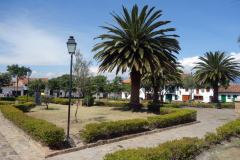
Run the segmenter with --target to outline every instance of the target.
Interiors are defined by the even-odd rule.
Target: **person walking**
[[[7,99],[9,97],[9,93],[7,91]]]

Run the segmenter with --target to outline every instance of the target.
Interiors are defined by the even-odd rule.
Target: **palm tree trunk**
[[[153,87],[154,91],[153,100],[153,104],[158,104],[158,91],[159,85],[154,85]]]
[[[218,83],[217,83],[213,85],[214,92],[213,103],[218,103]]]
[[[129,107],[137,110],[141,109],[141,104],[139,102],[139,97],[140,81],[141,75],[139,71],[136,71],[135,67],[134,66],[130,74],[131,76],[131,84],[132,82],[131,89],[131,100],[129,106]]]

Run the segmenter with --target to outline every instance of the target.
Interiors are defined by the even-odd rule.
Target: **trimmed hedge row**
[[[79,134],[80,134],[81,138],[86,142],[92,142],[96,141],[100,139],[103,139],[117,137],[129,134],[134,133],[140,132],[146,130],[145,128],[149,125],[149,122],[147,120],[143,119],[134,119],[130,120],[121,120],[113,122],[110,122],[94,123],[86,125],[85,129],[81,130]]]
[[[69,103],[69,99],[67,99],[55,98],[53,101],[53,103],[57,104],[68,105]],[[71,99],[71,103],[74,103],[76,101],[73,99]]]
[[[22,111],[25,112],[29,112],[31,109],[36,107],[36,103],[25,103],[21,104],[14,104],[13,107],[17,108]]]
[[[116,107],[128,107],[128,104],[130,103],[122,102],[106,102],[99,101],[95,102],[95,105],[101,106]]]
[[[125,101],[126,99],[124,98],[116,98],[116,99],[112,97],[109,97],[108,100],[114,100],[121,101]],[[128,100],[126,101],[130,101],[130,99],[127,99]]]
[[[207,132],[204,137],[205,138],[200,139],[196,137],[192,138],[188,137],[183,137],[182,139],[178,140],[168,141],[164,143],[160,144],[156,147],[150,148],[146,148],[140,147],[137,149],[125,149],[117,151],[113,153],[109,153],[105,155],[104,159],[107,160],[116,160],[114,159],[129,160],[127,159],[136,160],[141,159],[148,160],[157,159],[161,160],[170,159],[191,159],[202,152],[205,148],[209,149],[211,145],[214,145],[219,143],[224,140],[229,140],[230,136],[235,136],[240,134],[240,119],[238,118],[237,120],[229,122],[226,124],[222,126],[217,128],[217,133]]]
[[[147,121],[146,119],[144,119],[122,120],[113,122],[109,122],[95,123],[86,125],[84,129],[80,131],[80,135],[82,139],[86,142],[94,142],[98,140],[103,139],[117,137],[124,135],[140,132],[147,130],[171,126],[183,123],[191,122],[196,120],[196,115],[197,111],[193,110],[182,109],[172,108],[161,108],[162,113],[164,113],[167,115],[159,116],[155,116],[147,117]],[[167,114],[167,113],[171,113],[172,114]]]
[[[0,100],[3,101],[15,101],[15,97],[0,97]]]
[[[29,116],[22,111],[10,105],[1,105],[0,108],[1,111],[4,116],[9,119],[19,127],[25,131],[27,133],[34,139],[41,142],[46,145],[51,147],[56,146],[61,146],[65,137],[65,133],[63,128],[58,128],[55,124]]]
[[[217,104],[218,103],[172,103],[170,104],[163,104],[163,107],[173,107],[177,108],[185,106],[191,107],[202,108],[216,108]],[[162,104],[149,104],[147,105],[148,109],[148,110],[153,111],[159,111],[160,107],[162,107]],[[235,108],[235,104],[233,103],[221,103],[222,108]]]
[[[11,105],[16,103],[12,101],[0,101],[0,105]]]
[[[34,97],[32,97],[28,96],[29,97],[27,98],[28,97],[24,95],[25,96],[19,96],[15,99],[21,101],[25,101],[26,103],[27,99],[29,100],[27,101],[30,102],[34,102]]]

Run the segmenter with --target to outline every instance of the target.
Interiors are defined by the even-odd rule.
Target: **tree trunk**
[[[17,91],[15,91],[15,96],[19,96],[17,95],[18,89],[18,75],[17,77]]]
[[[129,106],[129,107],[134,109],[135,110],[140,110],[141,108],[141,104],[139,102],[139,97],[140,81],[141,75],[139,71],[136,71],[135,67],[133,67],[131,73],[130,72],[131,77],[131,81],[132,85],[131,86],[131,100]]]
[[[154,91],[153,100],[153,104],[158,104],[158,91],[159,85],[154,85],[153,87]]]
[[[217,83],[213,85],[214,93],[213,99],[213,103],[218,103],[218,83]]]

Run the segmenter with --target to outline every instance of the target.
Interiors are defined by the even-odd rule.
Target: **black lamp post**
[[[72,60],[73,54],[75,54],[76,47],[77,43],[76,44],[75,40],[73,36],[69,36],[71,37],[68,39],[67,46],[69,54],[71,54],[70,70],[70,74],[69,89],[69,100],[68,115],[68,124],[67,135],[66,139],[68,140],[70,139],[69,134],[70,118],[70,112],[71,96],[71,89],[72,73]]]
[[[31,75],[32,71],[30,69],[28,72],[27,70],[28,79],[28,83],[27,87],[28,85],[27,94],[27,103],[28,101],[29,89],[29,76]]]
[[[163,72],[163,90],[164,92],[164,83],[166,76]],[[163,98],[164,94],[162,91],[162,108],[163,106]]]

